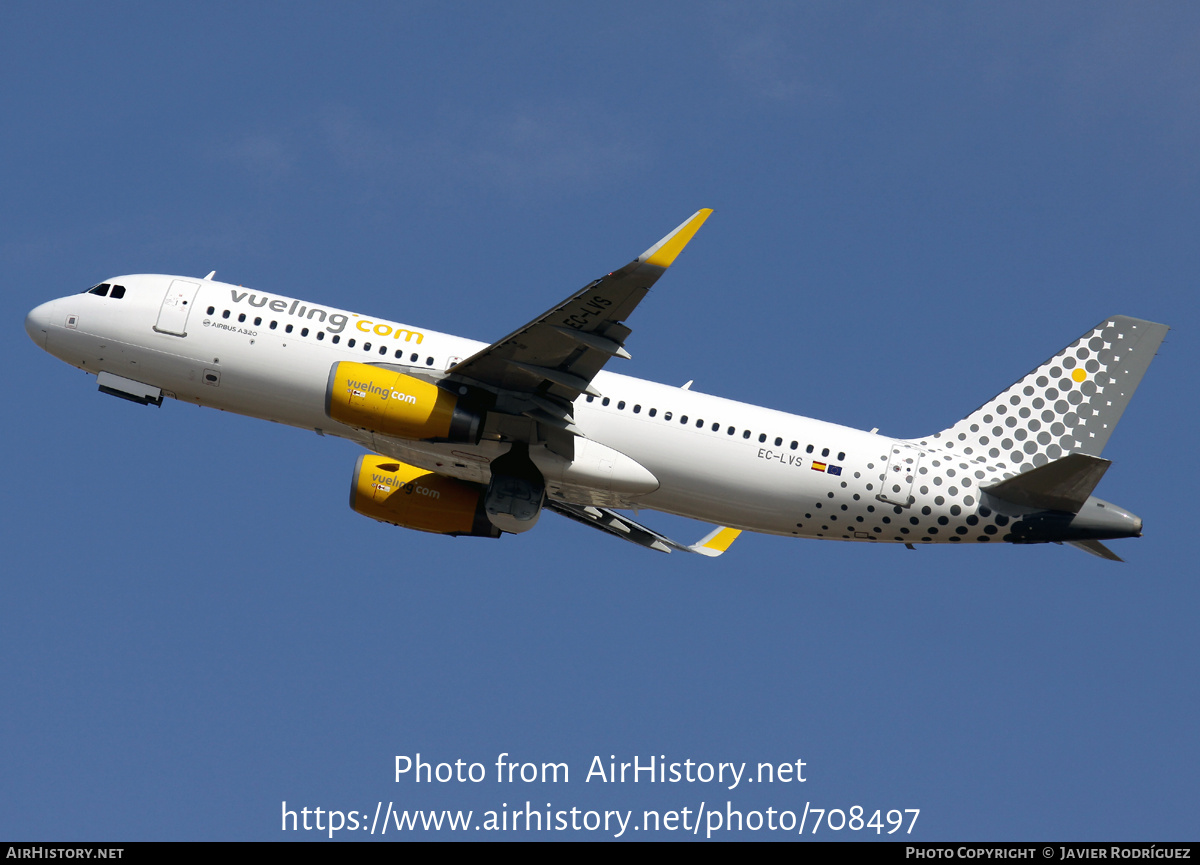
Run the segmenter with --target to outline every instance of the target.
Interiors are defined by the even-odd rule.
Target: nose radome
[[[54,305],[54,300],[36,307],[27,314],[25,322],[25,329],[30,338],[40,347],[45,349]]]

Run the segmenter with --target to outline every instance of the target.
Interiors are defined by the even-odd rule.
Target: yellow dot
[[[1081,382],[1085,380],[1087,376],[1086,371],[1082,368],[1076,368],[1072,373],[1072,378],[1077,382]]]

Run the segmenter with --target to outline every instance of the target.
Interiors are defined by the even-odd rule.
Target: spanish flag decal
[[[826,470],[826,463],[814,461],[811,466],[812,470],[823,472]]]

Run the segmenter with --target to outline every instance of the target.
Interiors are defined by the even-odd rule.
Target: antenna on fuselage
[[[205,278],[206,281],[211,281],[216,273],[215,269],[208,274]]]

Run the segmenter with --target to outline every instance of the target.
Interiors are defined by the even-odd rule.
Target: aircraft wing
[[[571,424],[570,405],[581,393],[596,394],[590,381],[612,356],[629,357],[622,344],[631,330],[623,323],[712,212],[703,208],[631,263],[591,283],[529,323],[453,367],[447,378],[481,385],[499,392],[536,398],[537,410],[529,416],[564,429]]]
[[[714,558],[724,553],[741,532],[737,529],[718,527],[695,544],[683,545],[610,509],[561,502],[550,500],[545,504],[547,508],[576,521],[602,530],[635,544],[667,553],[674,550],[697,553]]]

